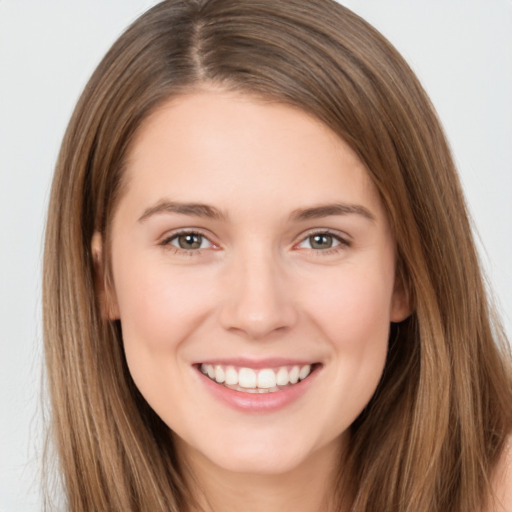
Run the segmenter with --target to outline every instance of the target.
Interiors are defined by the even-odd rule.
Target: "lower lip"
[[[232,408],[245,412],[263,413],[277,411],[289,405],[297,400],[307,392],[319,372],[320,368],[316,367],[307,378],[294,385],[285,388],[279,391],[264,393],[248,393],[234,390],[217,383],[206,376],[197,368],[197,372],[202,382],[214,397]]]

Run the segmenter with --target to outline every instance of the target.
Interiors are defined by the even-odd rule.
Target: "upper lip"
[[[286,358],[280,357],[260,359],[246,358],[241,357],[239,358],[215,358],[202,360],[193,364],[198,365],[203,364],[214,365],[218,365],[249,368],[253,369],[274,368],[285,366],[298,366],[311,365],[316,363],[319,361],[293,358]]]

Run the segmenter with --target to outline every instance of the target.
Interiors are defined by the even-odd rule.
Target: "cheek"
[[[333,387],[339,390],[332,398],[332,409],[336,411],[332,423],[337,432],[348,428],[359,415],[374,395],[383,373],[387,355],[390,323],[389,312],[391,296],[391,288],[381,281],[368,279],[364,280],[346,280],[343,288],[339,288],[330,296],[330,307],[323,310],[322,319],[326,334],[333,348],[333,363],[330,378]]]
[[[330,382],[338,392],[332,395],[332,410],[339,410],[339,404],[343,403],[343,410],[334,422],[340,421],[339,428],[346,428],[359,414],[366,405],[375,391],[383,371],[387,355],[390,321],[390,311],[393,288],[393,282],[385,272],[372,273],[352,271],[332,277],[325,292],[317,295],[316,300],[311,302],[309,306],[311,317],[324,336],[331,348]]]
[[[139,347],[152,352],[168,349],[179,344],[195,327],[208,312],[211,304],[211,287],[206,286],[208,279],[195,279],[191,281],[186,271],[172,268],[164,263],[143,266],[133,262],[125,265],[119,263],[115,282],[119,283],[116,287],[116,295],[122,324],[124,344],[127,351]]]
[[[191,280],[186,271],[173,269],[164,264],[146,265],[138,265],[132,260],[130,264],[124,262],[116,267],[118,271],[115,277],[117,300],[119,308],[125,357],[131,376],[139,390],[152,408],[166,420],[170,418],[169,407],[172,403],[172,421],[185,421],[181,405],[194,402],[194,397],[189,395],[189,390],[183,384],[189,364],[183,364],[186,355],[182,348],[211,309],[211,288],[207,279]]]
[[[327,334],[329,339],[340,348],[352,349],[356,351],[364,350],[366,346],[381,343],[383,339],[387,342],[387,334],[389,329],[393,288],[393,282],[389,277],[393,273],[379,272],[372,273],[360,272],[356,269],[345,273],[334,274],[328,281],[329,285],[323,293],[318,293],[309,307],[317,322]]]

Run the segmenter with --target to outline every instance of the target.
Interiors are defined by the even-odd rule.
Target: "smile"
[[[246,393],[273,393],[290,387],[307,378],[315,366],[310,364],[300,365],[282,366],[274,368],[267,368],[255,369],[244,367],[239,367],[216,364],[203,364],[199,366],[200,371],[211,380],[229,389]]]

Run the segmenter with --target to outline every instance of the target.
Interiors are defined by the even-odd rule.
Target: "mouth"
[[[307,379],[313,372],[319,368],[320,363],[284,365],[276,367],[258,368],[259,369],[241,366],[218,364],[202,363],[197,365],[198,370],[209,379],[219,385],[232,390],[244,393],[261,394],[278,392],[290,388]]]

